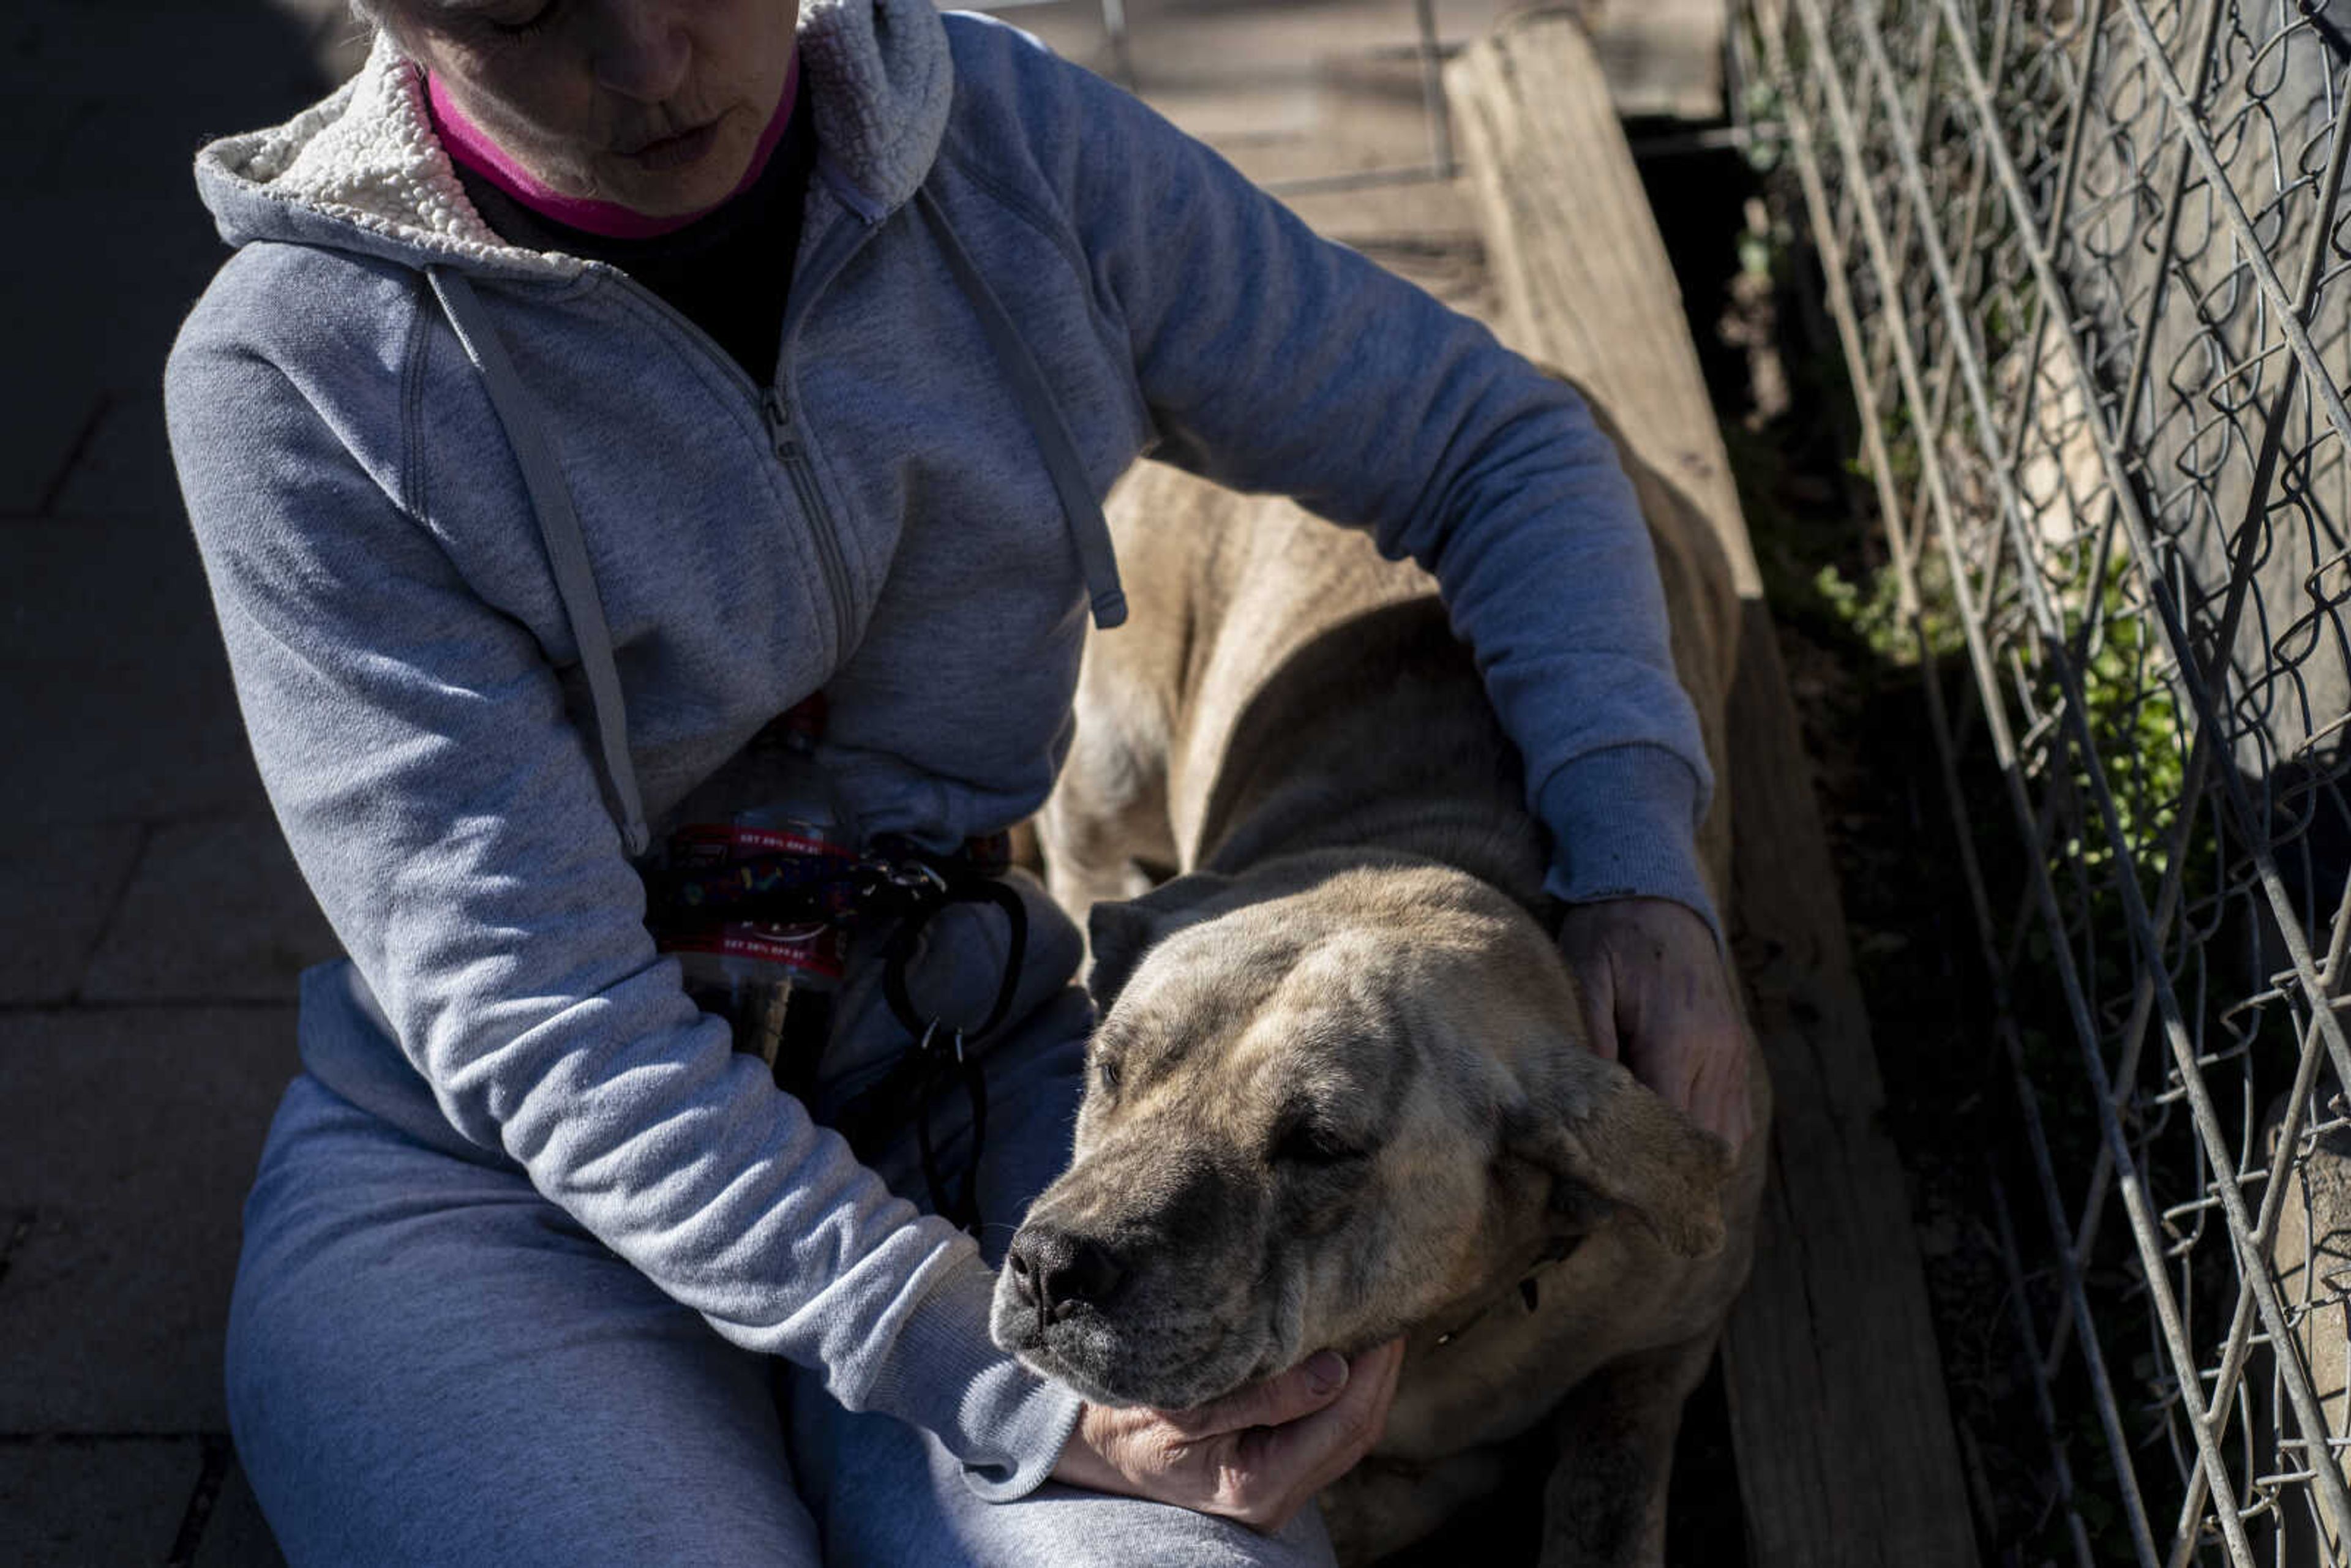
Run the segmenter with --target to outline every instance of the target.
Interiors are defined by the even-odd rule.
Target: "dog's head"
[[[1093,915],[1094,988],[1105,1013],[1092,1044],[1072,1164],[1029,1210],[999,1278],[991,1328],[998,1345],[1099,1402],[1188,1409],[1329,1346],[1350,1352],[1378,1343],[1489,1283],[1489,1275],[1543,1243],[1630,1221],[1675,1251],[1699,1256],[1721,1245],[1722,1145],[1583,1046],[1577,993],[1550,940],[1519,907],[1469,876],[1429,865],[1339,868],[1325,856],[1300,856],[1235,881],[1198,873]]]

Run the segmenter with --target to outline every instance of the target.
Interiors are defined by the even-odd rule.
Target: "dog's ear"
[[[1092,960],[1086,983],[1099,1011],[1107,1012],[1143,954],[1155,939],[1156,926],[1149,914],[1136,901],[1102,902],[1092,904],[1088,915],[1088,939]]]
[[[1720,1197],[1730,1162],[1725,1145],[1636,1082],[1623,1067],[1562,1042],[1556,1082],[1548,1092],[1514,1108],[1506,1117],[1505,1147],[1552,1173],[1554,1182],[1552,1207],[1573,1229],[1588,1228],[1593,1198],[1631,1212],[1676,1253],[1694,1258],[1710,1256],[1725,1243]]]
[[[1231,879],[1217,873],[1196,871],[1173,879],[1134,900],[1097,902],[1088,913],[1088,935],[1092,963],[1086,983],[1099,1011],[1107,1012],[1149,948],[1170,933],[1192,923],[1194,907],[1228,886]]]

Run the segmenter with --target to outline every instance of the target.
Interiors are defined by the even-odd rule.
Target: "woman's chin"
[[[699,133],[673,138],[633,154],[611,153],[599,161],[598,196],[652,220],[668,219],[695,214],[719,204],[735,193],[747,172],[757,141],[742,134],[734,114]]]

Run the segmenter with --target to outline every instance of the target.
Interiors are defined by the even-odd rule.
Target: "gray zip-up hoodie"
[[[988,1344],[989,1274],[968,1239],[895,1198],[689,1003],[642,926],[642,891],[615,826],[574,639],[513,446],[424,274],[453,267],[469,280],[530,396],[579,522],[627,699],[629,758],[656,819],[772,716],[820,686],[831,700],[825,760],[865,827],[947,845],[1034,810],[1064,754],[1087,596],[1065,511],[970,297],[911,203],[922,188],[1033,354],[1096,497],[1146,450],[1242,488],[1282,490],[1433,569],[1529,766],[1530,798],[1559,843],[1552,890],[1571,900],[1648,893],[1707,909],[1692,841],[1708,783],[1692,716],[1671,674],[1659,592],[1630,487],[1577,400],[1461,319],[1303,226],[1134,99],[993,21],[934,14],[925,0],[811,0],[799,35],[820,153],[772,389],[757,386],[705,336],[613,267],[507,246],[473,212],[423,111],[414,71],[381,47],[352,83],[284,126],[206,147],[197,181],[235,253],[186,323],[166,375],[171,435],[259,766],[289,842],[391,1033],[306,995],[305,1062],[345,1093],[413,1069],[464,1135],[519,1163],[538,1189],[732,1342],[822,1369],[835,1396],[936,1432],[987,1496],[1019,1496],[1050,1472],[1077,1406]]]

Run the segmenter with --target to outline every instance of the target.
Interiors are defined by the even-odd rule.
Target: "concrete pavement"
[[[14,240],[0,262],[9,326],[0,411],[0,804],[17,829],[0,842],[0,1562],[30,1564],[268,1564],[278,1560],[227,1443],[217,1361],[242,1195],[275,1099],[293,1070],[293,976],[335,946],[278,839],[253,771],[163,445],[158,378],[175,324],[225,254],[194,198],[187,162],[202,137],[280,117],[323,90],[315,19],[256,4],[17,2],[0,28],[0,88],[18,126],[0,186]]]

